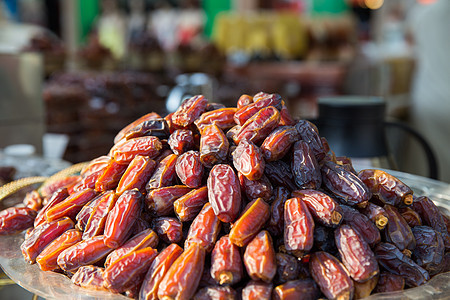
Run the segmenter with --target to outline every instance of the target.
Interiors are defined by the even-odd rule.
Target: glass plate
[[[124,296],[101,291],[94,291],[81,288],[71,283],[70,279],[63,275],[58,273],[41,271],[36,264],[32,265],[27,264],[23,258],[20,249],[20,245],[23,240],[23,234],[11,236],[0,236],[0,265],[8,276],[18,284],[29,291],[47,299],[78,299],[82,300],[103,299],[119,300],[120,299],[130,299]],[[448,272],[434,277],[425,285],[415,288],[408,289],[400,292],[376,294],[365,299],[376,300],[387,299],[391,300],[418,299],[450,299],[450,272]],[[411,187],[416,195],[425,195],[429,197],[442,208],[448,212],[450,211],[450,185],[445,183],[410,174],[389,170],[386,171],[395,176]]]

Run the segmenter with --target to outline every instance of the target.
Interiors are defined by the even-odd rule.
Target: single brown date
[[[282,186],[286,188],[291,191],[298,189],[294,182],[294,177],[290,165],[281,160],[277,161],[271,162],[266,163],[265,170],[264,168],[265,174],[272,184],[274,186]]]
[[[402,251],[406,249],[411,250],[415,248],[416,244],[414,236],[411,229],[407,223],[395,207],[391,205],[385,205],[385,211],[388,217],[388,222],[387,226],[384,231],[386,239],[386,241],[391,243],[398,247]]]
[[[162,149],[162,144],[158,137],[152,136],[146,136],[144,137],[139,137],[127,140],[124,140],[114,145],[110,151],[110,156],[118,163],[127,163],[131,162],[133,158],[137,155],[147,156],[152,159],[158,155]]]
[[[178,243],[183,239],[182,223],[178,219],[169,217],[160,217],[153,220],[153,228],[160,238],[167,243]]]
[[[113,191],[108,191],[99,196],[92,209],[85,224],[83,234],[83,240],[88,239],[94,236],[103,234],[107,218],[109,213],[113,208],[119,196]]]
[[[360,234],[366,241],[372,247],[379,243],[381,239],[380,231],[373,222],[369,220],[369,218],[364,215],[357,210],[351,207],[345,205],[341,205],[342,212],[344,221],[348,224]]]
[[[292,280],[285,283],[276,287],[273,291],[273,299],[276,300],[301,299],[308,300],[312,300],[317,299],[320,295],[320,291],[316,283],[311,279],[299,279],[297,280]]]
[[[306,142],[309,146],[316,157],[317,161],[321,161],[325,156],[327,152],[320,136],[319,135],[317,128],[314,124],[306,120],[300,120],[294,125],[300,135],[300,139]]]
[[[186,152],[179,156],[176,163],[175,168],[176,173],[181,182],[187,186],[192,188],[196,188],[201,186],[204,172],[204,167],[200,159],[200,152],[191,150]]]
[[[379,277],[378,282],[374,290],[375,293],[380,293],[391,292],[400,291],[404,289],[405,285],[405,281],[403,277],[398,275],[396,275],[386,271],[382,271]]]
[[[399,208],[398,211],[401,215],[403,218],[411,228],[417,226],[421,226],[422,224],[422,220],[419,214],[414,210],[410,207],[401,207],[403,208]]]
[[[104,286],[105,283],[103,278],[104,270],[103,268],[96,266],[88,265],[90,266],[83,266],[78,269],[76,273],[72,276],[71,281],[76,285],[85,288],[94,290],[107,291],[107,290]]]
[[[144,121],[126,133],[125,138],[127,140],[138,137],[147,136],[153,136],[157,137],[161,139],[165,139],[169,136],[170,132],[169,131],[169,127],[165,119],[161,118],[156,118],[156,119]]]
[[[297,141],[293,146],[293,151],[291,165],[292,172],[294,176],[294,180],[297,186],[297,187],[305,189],[307,188],[312,189],[316,189],[320,187],[322,183],[322,177],[319,165],[313,153],[308,144],[304,141]]]
[[[49,209],[66,199],[69,195],[67,188],[60,188],[52,194],[52,195],[48,201],[38,213],[34,221],[34,227],[36,227],[40,225],[46,221],[46,214]]]
[[[253,103],[249,103],[248,105],[243,106],[237,110],[234,116],[234,119],[237,124],[242,126],[245,122],[256,114],[263,109],[267,107],[272,106],[280,111],[281,105],[282,100],[279,94],[267,94],[263,97],[258,97],[256,102],[254,97],[253,99]]]
[[[226,130],[236,125],[233,117],[237,109],[235,108],[222,108],[214,110],[202,114],[199,119],[194,122],[201,133],[204,127],[213,123],[217,125],[221,130]]]
[[[374,222],[377,227],[377,228],[381,230],[384,229],[388,222],[388,217],[386,211],[382,207],[369,202],[367,206],[366,207],[361,209],[360,212],[361,212],[365,215],[373,222]]]
[[[120,195],[127,190],[130,190],[136,188],[142,193],[146,192],[145,191],[145,186],[154,172],[156,166],[156,162],[148,157],[137,155],[130,163],[120,179],[117,186],[116,191],[117,194]]]
[[[0,212],[0,235],[12,234],[18,232],[20,232],[28,228],[32,227],[36,217],[37,213],[34,209],[27,207],[10,207],[6,209],[1,211]]]
[[[265,165],[265,161],[260,148],[253,143],[246,140],[242,140],[237,146],[233,153],[233,164],[237,171],[244,175],[247,179],[252,180],[259,180],[263,176],[264,172]]]
[[[274,279],[278,284],[282,284],[287,282],[298,278],[300,273],[300,261],[295,257],[291,255],[284,253],[276,253],[276,257],[277,269],[276,275]]]
[[[174,212],[174,203],[177,199],[190,192],[192,189],[188,187],[180,185],[173,185],[175,186],[163,187],[151,190],[147,195],[145,199],[146,204],[151,214],[157,216],[171,216]]]
[[[416,241],[416,246],[412,253],[412,257],[418,265],[422,267],[428,271],[430,275],[435,275],[441,271],[442,264],[444,256],[445,248],[443,240],[441,234],[436,231],[432,228],[428,226],[415,226],[412,230],[412,232]]]
[[[278,160],[284,157],[290,149],[293,144],[294,143],[299,140],[299,135],[295,127],[291,126],[280,126],[270,133],[268,137],[264,141],[261,146],[261,151],[264,157],[268,161],[273,161]]]
[[[203,112],[205,112],[208,101],[203,95],[197,95],[183,101],[178,109],[172,115],[171,119],[174,124],[182,127],[186,127],[193,123]]]
[[[204,126],[201,137],[200,142],[200,159],[204,166],[211,168],[216,164],[224,162],[227,158],[229,146],[229,142],[222,130],[215,124],[213,124]]]
[[[46,221],[53,221],[59,219],[63,217],[68,217],[74,220],[76,216],[82,208],[85,205],[94,198],[97,194],[97,192],[91,189],[86,189],[79,192],[74,193],[59,203],[54,205],[46,211],[45,215]]]
[[[202,209],[192,222],[187,236],[185,242],[185,249],[189,248],[191,244],[197,243],[204,248],[207,252],[211,252],[217,239],[221,226],[221,222],[215,214],[212,208],[210,203],[206,203]]]
[[[38,211],[42,208],[42,204],[43,200],[38,192],[39,191],[34,190],[28,193],[27,193],[23,201],[23,204],[27,207],[33,210]]]
[[[184,222],[187,221],[192,221],[198,214],[201,210],[204,205],[208,202],[208,191],[206,186],[193,190],[177,199],[173,204],[175,212],[180,221]]]
[[[263,230],[256,235],[250,242],[247,246],[244,254],[243,261],[246,268],[248,275],[254,280],[261,280],[267,282],[271,282],[274,277],[276,273],[276,263],[275,252],[273,246],[272,239],[270,235],[267,231]]]
[[[121,130],[119,132],[115,137],[114,139],[114,143],[116,143],[123,139],[127,134],[129,132],[142,123],[148,121],[155,120],[159,118],[161,118],[161,116],[154,112],[153,112],[146,114],[131,123],[126,126]]]
[[[232,300],[236,299],[237,295],[236,291],[229,286],[209,286],[201,289],[195,294],[193,299],[196,300],[211,300],[215,299]]]
[[[191,130],[183,129],[178,129],[180,130],[175,130],[170,136],[168,140],[168,143],[170,147],[174,154],[179,155],[180,155],[189,150],[193,149],[195,145],[194,136]]]
[[[129,162],[119,162],[113,159],[108,163],[108,164],[103,170],[101,174],[98,177],[95,183],[95,191],[102,192],[108,190],[115,189],[117,186],[122,176],[127,169]]]
[[[160,161],[152,175],[149,180],[146,186],[146,190],[149,192],[153,189],[170,186],[175,182],[176,178],[175,167],[178,157],[174,154],[171,154],[166,157]]]
[[[211,267],[210,272],[211,276],[218,284],[223,285],[232,285],[238,283],[242,279],[243,275],[243,269],[241,255],[238,247],[234,244],[230,240],[229,236],[224,236],[219,239],[215,245],[211,255]]]
[[[253,103],[253,97],[245,94],[244,94],[240,96],[237,102],[237,105],[236,105],[238,109],[250,104]]]
[[[254,200],[258,198],[261,198],[267,202],[269,202],[271,199],[273,191],[272,185],[266,176],[264,175],[258,180],[250,180],[239,172],[238,175],[241,189],[245,194],[248,200]]]
[[[296,256],[301,257],[304,252],[311,250],[314,239],[314,228],[315,224],[307,206],[301,198],[292,198],[285,201],[284,214],[284,244],[287,251],[291,251]]]
[[[278,187],[274,189],[272,201],[270,209],[270,218],[267,226],[267,230],[271,233],[271,235],[275,237],[283,234],[284,228],[284,208],[286,200],[291,196],[290,192],[284,187]]]
[[[245,139],[254,143],[258,144],[266,138],[278,124],[280,120],[280,114],[278,110],[272,106],[262,108],[262,109],[250,118],[244,123],[236,134],[233,138],[235,144],[239,144],[240,141]]]

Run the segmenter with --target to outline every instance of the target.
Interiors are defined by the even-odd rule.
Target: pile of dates
[[[428,197],[416,197],[410,188],[398,179],[381,170],[367,169],[356,173],[349,158],[335,156],[314,125],[306,120],[293,121],[279,95],[260,92],[253,96],[241,95],[235,109],[208,102],[203,96],[195,96],[184,101],[177,111],[163,118],[155,113],[148,113],[119,131],[109,153],[91,161],[78,175],[70,176],[44,185],[39,190],[28,193],[21,205],[0,212],[0,232],[5,235],[27,230],[21,250],[26,261],[38,265],[42,270],[64,273],[75,284],[85,288],[109,291],[140,299],[347,299],[362,298],[374,293],[396,291],[425,284],[432,276],[450,270],[450,221]]]

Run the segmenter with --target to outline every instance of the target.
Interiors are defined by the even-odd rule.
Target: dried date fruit
[[[94,236],[103,234],[104,229],[107,218],[109,213],[113,208],[119,196],[113,191],[107,191],[98,197],[94,204],[84,227],[83,236],[83,240],[88,239]]]
[[[300,269],[300,264],[299,260],[295,257],[291,255],[284,253],[276,253],[276,260],[277,268],[276,275],[274,279],[275,283],[281,284],[285,283],[289,281],[297,279],[299,277]]]
[[[272,295],[273,285],[270,283],[268,283],[260,281],[249,281],[248,283],[242,291],[242,300],[270,300]]]
[[[234,300],[238,297],[236,291],[229,286],[209,286],[201,289],[195,294],[193,299],[196,300],[212,300],[216,299],[225,300]]]
[[[145,191],[145,186],[154,172],[156,166],[156,162],[148,157],[137,155],[130,163],[120,179],[116,189],[116,194],[120,195],[127,190],[130,190],[136,188],[142,193],[146,192]]]
[[[243,247],[249,243],[260,231],[263,226],[270,217],[270,206],[261,198],[257,198],[259,199],[254,200],[247,204],[247,205],[243,212],[233,225],[230,232],[229,237],[232,243],[240,247]]]
[[[252,117],[265,108],[271,106],[279,110],[281,109],[281,105],[282,99],[278,94],[266,94],[266,96],[257,98],[257,102],[253,97],[253,103],[251,103],[238,109],[234,116],[235,123],[241,126]]]
[[[155,120],[161,118],[161,116],[154,112],[153,112],[146,114],[129,124],[119,131],[119,133],[115,136],[114,141],[115,144],[124,138],[128,132],[129,132],[142,123],[148,121]]]
[[[252,142],[258,144],[266,138],[278,124],[280,119],[280,113],[276,108],[272,106],[267,107],[263,108],[245,122],[233,138],[235,144],[239,144],[240,140],[247,140]]]
[[[51,208],[66,199],[69,195],[67,188],[60,188],[52,194],[52,195],[48,201],[44,206],[38,213],[34,221],[34,227],[36,227],[40,225],[46,221],[46,212]]]
[[[147,156],[151,159],[155,158],[159,154],[162,149],[162,144],[158,137],[152,136],[141,137],[133,138],[128,140],[124,140],[116,144],[111,148],[110,152],[110,156],[118,163],[124,164],[128,163],[137,155]]]
[[[206,125],[215,124],[221,129],[225,131],[226,130],[236,125],[234,119],[234,115],[237,109],[235,108],[222,108],[203,113],[199,119],[194,122],[200,132],[203,132],[203,129]]]
[[[342,219],[342,210],[339,204],[332,198],[328,195],[324,193],[317,190],[309,189],[299,190],[293,192],[291,196],[301,198],[308,208],[314,219],[323,225],[331,227],[336,227],[341,223]]]
[[[335,230],[335,242],[340,254],[341,260],[348,271],[353,280],[360,282],[364,282],[376,276],[379,272],[378,262],[377,261],[374,254],[370,248],[369,244],[350,226],[344,224]]]
[[[270,208],[270,218],[267,226],[267,230],[271,233],[271,235],[275,237],[283,234],[284,228],[284,206],[287,199],[290,198],[290,192],[284,187],[275,187],[273,195],[273,201]]]
[[[398,211],[405,220],[410,227],[420,226],[422,225],[422,221],[419,214],[411,208],[409,207],[402,207],[404,208],[399,208]]]
[[[156,216],[168,216],[173,215],[174,211],[174,203],[177,199],[190,192],[192,189],[188,187],[180,185],[176,185],[172,186],[164,187],[154,189],[149,192],[146,197],[145,200],[148,208],[151,213]]]
[[[173,204],[175,212],[180,221],[184,222],[187,221],[192,221],[197,215],[208,201],[208,191],[206,186],[193,190],[177,199]]]
[[[44,182],[42,186],[40,187],[38,191],[41,195],[43,199],[49,198],[51,197],[53,193],[62,188],[68,188],[74,184],[78,183],[81,177],[77,176],[67,176],[69,177],[65,177],[54,180]]]
[[[211,255],[211,265],[210,272],[211,276],[218,284],[223,285],[232,285],[238,283],[242,279],[243,275],[243,269],[241,257],[239,249],[236,245],[231,242],[229,236],[224,236],[219,239],[215,245]]]
[[[112,159],[107,166],[103,169],[102,173],[97,179],[95,183],[95,191],[102,192],[108,190],[115,189],[117,186],[122,176],[127,169],[129,163],[124,163],[118,162]]]
[[[287,107],[283,104],[281,109],[280,112],[280,121],[279,125],[282,126],[291,126],[296,124],[296,122],[289,112]]]
[[[267,162],[264,171],[267,177],[271,182],[273,186],[282,186],[286,188],[291,191],[296,190],[297,188],[294,182],[294,178],[291,169],[290,165],[281,160],[271,162]]]
[[[359,178],[359,177],[336,164],[331,162],[325,162],[321,168],[323,183],[329,191],[331,191],[334,195],[345,203],[352,206],[365,207],[372,196],[370,191],[364,183]]]
[[[376,286],[378,281],[378,275],[377,275],[366,281],[361,283],[361,282],[354,281],[354,289],[355,287],[354,295],[354,299],[362,299],[368,297],[372,292]]]
[[[295,143],[293,147],[291,166],[292,172],[294,176],[294,180],[297,186],[297,187],[305,189],[306,188],[315,189],[320,187],[322,182],[322,178],[319,165],[314,155],[309,146],[306,142],[301,140]]]
[[[233,164],[237,171],[245,176],[248,180],[259,180],[263,176],[264,172],[265,165],[265,161],[260,148],[251,142],[244,140],[238,143],[238,145],[232,154],[233,158]]]
[[[309,264],[312,277],[319,286],[323,294],[329,299],[353,299],[354,289],[353,283],[345,268],[335,257],[328,253],[320,251],[312,254],[309,261]]]
[[[358,176],[366,185],[371,191],[374,198],[383,203],[388,204],[395,206],[399,206],[401,204],[407,205],[411,205],[413,201],[413,191],[405,184],[401,181],[395,177],[382,170],[371,169],[367,169],[359,172]]]
[[[241,204],[241,192],[238,178],[230,166],[224,164],[220,164],[214,166],[211,170],[207,181],[208,193],[208,198],[215,213],[221,221],[226,223],[234,221],[238,215]]]
[[[42,208],[42,204],[43,200],[40,195],[36,190],[34,190],[32,191],[27,193],[23,201],[23,204],[27,207],[33,210],[38,211]]]
[[[169,131],[169,127],[165,119],[161,118],[156,118],[156,119],[144,121],[126,133],[125,138],[127,140],[138,137],[147,136],[153,136],[157,137],[161,139],[165,139],[169,136],[170,132]]]
[[[312,300],[316,299],[321,295],[320,290],[315,282],[311,279],[299,279],[297,280],[292,280],[285,283],[274,288],[273,293],[272,299],[277,300],[300,299],[308,300]]]
[[[391,273],[386,271],[381,271],[379,277],[378,282],[374,290],[375,293],[379,293],[392,292],[403,290],[405,286],[405,280],[402,276],[394,274]]]
[[[412,257],[418,265],[422,267],[429,272],[430,275],[434,275],[440,272],[445,250],[443,240],[441,234],[436,231],[432,228],[427,226],[415,226],[412,230],[412,232],[416,241],[416,246],[412,253]]]
[[[149,192],[153,189],[170,186],[175,182],[176,178],[175,167],[178,157],[174,154],[170,154],[162,160],[160,161],[152,175],[149,180],[146,186],[146,190]]]
[[[314,240],[313,249],[311,250],[320,251],[324,251],[336,256],[338,253],[334,237],[334,231],[332,228],[323,226],[317,223],[314,229]]]
[[[229,146],[229,142],[222,130],[215,124],[213,124],[204,126],[201,137],[200,142],[200,159],[204,166],[210,168],[219,163],[226,161],[228,153]]]
[[[384,229],[388,222],[388,218],[387,214],[384,209],[382,207],[369,202],[367,206],[366,207],[361,209],[360,212],[361,212],[371,220],[377,227],[377,228],[381,230]]]
[[[68,230],[74,228],[74,222],[70,219],[66,217],[55,221],[49,222],[45,222],[40,225],[36,227],[29,233],[20,247],[23,255],[25,259],[28,263],[33,264],[36,262],[36,258],[45,248],[48,245],[55,239]]]
[[[263,142],[261,146],[261,151],[264,157],[268,161],[273,161],[278,160],[284,157],[288,152],[293,144],[294,143],[299,140],[299,135],[295,127],[291,126],[280,126],[271,132],[268,136]]]
[[[427,282],[430,278],[429,273],[424,269],[418,265],[411,259],[399,250],[395,245],[388,243],[379,243],[376,247],[374,252],[379,263],[383,268],[392,273],[403,277],[407,285],[412,287],[419,286]]]
[[[176,163],[175,168],[176,173],[181,182],[187,186],[192,188],[196,188],[201,186],[204,172],[204,167],[200,159],[200,153],[197,151],[191,151],[186,152],[179,156]]]
[[[192,222],[187,236],[185,242],[185,249],[189,248],[191,244],[195,244],[196,243],[203,247],[207,252],[211,252],[217,239],[221,226],[221,222],[215,214],[212,208],[210,203],[206,203],[202,209]]]
[[[307,206],[301,198],[292,198],[285,201],[284,214],[284,243],[286,250],[292,252],[295,256],[299,257],[303,256],[303,253],[312,249],[314,238],[314,228],[315,224]]]
[[[149,228],[144,230],[136,235],[132,237],[124,244],[120,247],[116,249],[107,256],[105,263],[106,267],[114,262],[123,256],[134,251],[150,247],[155,249],[157,247],[159,240],[158,235],[151,229]]]
[[[96,266],[88,265],[90,266],[83,266],[79,268],[71,278],[72,283],[78,286],[85,288],[94,290],[107,291],[107,290],[104,286],[105,283],[103,278],[104,270],[103,268]]]
[[[174,154],[179,155],[194,148],[195,145],[194,138],[192,131],[185,129],[178,129],[180,130],[175,130],[170,136],[168,140],[168,145],[169,143],[170,148]]]
[[[150,247],[136,250],[122,256],[113,262],[105,268],[103,277],[105,281],[106,288],[116,293],[121,293],[140,285],[145,275],[149,268],[151,263],[157,255],[157,251]]]
[[[178,243],[183,239],[182,223],[178,219],[169,217],[161,217],[153,220],[153,228],[160,238],[167,243]]]
[[[355,170],[352,163],[351,159],[345,156],[337,156],[339,157],[335,157],[335,162],[339,165],[341,166],[348,171],[356,175],[358,174]]]
[[[229,141],[233,143],[235,143],[234,141],[237,134],[241,128],[241,126],[239,125],[235,125],[226,132],[226,136]]]
[[[158,299],[158,291],[159,285],[167,271],[174,262],[181,254],[184,250],[176,244],[171,244],[160,252],[152,262],[144,278],[139,294],[139,299],[144,300],[154,300]]]
[[[136,189],[126,191],[118,198],[112,210],[110,211],[106,220],[104,232],[104,241],[105,245],[111,248],[117,248],[126,240],[135,222],[138,217],[143,205],[142,206],[143,195]]]
[[[270,235],[267,231],[263,230],[256,235],[250,242],[246,247],[243,259],[244,264],[249,275],[253,280],[261,280],[265,282],[271,282],[274,277],[276,273],[276,263],[275,252],[273,246],[272,239]]]
[[[319,135],[317,128],[314,124],[306,120],[300,120],[294,125],[300,135],[300,139],[306,142],[309,146],[314,154],[316,158],[319,162],[324,159],[327,152],[320,136]]]
[[[348,224],[360,234],[366,241],[372,247],[381,241],[381,237],[380,232],[374,223],[369,220],[370,219],[355,209],[351,207],[345,205],[341,205],[341,209],[343,214],[344,221]]]
[[[258,180],[250,180],[239,172],[238,175],[241,189],[249,200],[254,200],[258,198],[261,198],[267,202],[271,200],[272,195],[273,191],[272,185],[266,176],[264,175]]]
[[[197,95],[183,101],[180,106],[173,114],[171,117],[172,122],[176,125],[183,127],[186,127],[193,123],[195,120],[199,118],[201,114],[205,112],[208,101],[203,95]]]
[[[37,213],[35,210],[28,207],[10,207],[1,211],[0,212],[0,235],[12,234],[18,232],[20,232],[28,228],[32,227],[36,217]]]
[[[96,236],[90,239],[81,241],[70,247],[61,252],[58,257],[57,262],[61,269],[65,271],[74,273],[76,270],[82,266],[91,265],[99,261],[107,256],[113,249],[106,246],[104,242],[104,236]]]
[[[189,248],[184,251],[174,262],[164,276],[159,285],[158,292],[158,299],[189,299],[195,295],[203,271],[205,260],[205,251],[203,247],[196,243],[192,243]]]
[[[248,105],[252,103],[253,103],[253,97],[245,94],[244,94],[242,95],[241,95],[237,102],[237,105],[236,105],[238,109]]]
[[[410,227],[397,210],[394,206],[390,205],[385,205],[385,211],[388,217],[388,223],[385,229],[384,234],[385,232],[386,241],[391,243],[398,247],[402,251],[405,249],[413,250],[416,245],[415,239]]]
[[[61,252],[77,243],[82,240],[82,233],[75,229],[70,229],[63,233],[49,244],[45,248],[36,258],[36,261],[40,269],[44,271],[50,271],[54,270],[59,269],[57,261],[58,257]]]
[[[84,205],[85,205],[94,198],[97,194],[97,192],[91,189],[86,189],[75,193],[69,196],[62,201],[56,204],[47,210],[45,214],[46,221],[53,221],[59,219],[63,217],[68,217],[74,220],[76,216],[80,211]]]

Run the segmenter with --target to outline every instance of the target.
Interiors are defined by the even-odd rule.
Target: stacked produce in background
[[[85,288],[110,291],[141,299],[235,299],[304,299],[343,299],[362,298],[373,293],[394,291],[425,284],[433,275],[450,270],[450,250],[449,220],[428,197],[415,197],[410,188],[396,178],[381,170],[366,170],[356,173],[349,158],[335,156],[312,123],[304,120],[294,121],[290,116],[280,96],[276,94],[259,93],[254,96],[241,95],[236,108],[228,108],[207,101],[203,96],[196,96],[183,102],[177,111],[163,118],[155,113],[147,114],[120,130],[108,154],[91,161],[80,174],[50,183],[27,195],[22,205],[6,209],[0,213],[0,233],[8,234],[27,229],[21,249],[26,261],[37,264],[43,270],[64,272],[76,284]]]

